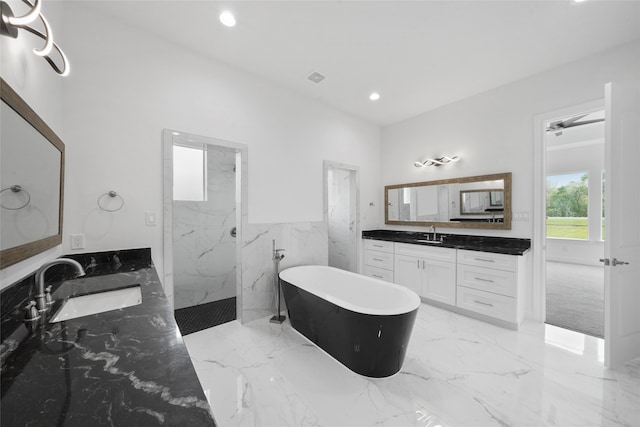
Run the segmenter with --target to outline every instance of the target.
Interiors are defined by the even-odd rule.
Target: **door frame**
[[[244,144],[224,140],[170,129],[163,129],[163,264],[164,269],[163,286],[172,310],[174,306],[173,257],[173,145],[176,140],[184,140],[198,144],[203,144],[216,146],[233,150],[241,157],[236,163],[236,279],[236,318],[243,324],[242,297],[242,261],[243,221],[247,219],[248,196],[248,147]]]
[[[328,185],[328,174],[329,168],[340,169],[347,170],[355,174],[355,187],[356,191],[355,198],[356,198],[355,202],[356,230],[355,229],[356,236],[355,255],[356,273],[362,273],[361,248],[361,240],[357,236],[361,236],[360,215],[360,175],[358,166],[326,160],[323,160],[323,216],[324,222],[327,227],[327,237],[329,224],[328,219],[328,196],[329,192]]]
[[[546,318],[546,147],[546,141],[544,127],[545,122],[556,120],[564,117],[602,110],[605,108],[605,99],[596,100],[537,115],[534,119],[534,168],[533,191],[533,237],[532,241],[533,267],[532,317],[535,321],[544,323]]]

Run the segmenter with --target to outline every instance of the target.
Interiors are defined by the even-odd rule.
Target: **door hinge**
[[[630,263],[628,262],[618,260],[615,258],[614,257],[611,261],[611,265],[613,266],[622,265],[627,265]]]
[[[628,265],[629,263],[624,261],[616,260],[618,259],[614,258],[611,260],[607,259],[609,258],[603,258],[605,259],[600,259],[599,261],[604,263],[605,266],[609,266],[610,265],[616,267],[614,266],[621,265]]]

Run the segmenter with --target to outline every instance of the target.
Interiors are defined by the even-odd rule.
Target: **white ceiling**
[[[389,125],[438,107],[636,39],[640,39],[640,1],[603,1],[589,0],[579,3],[567,0],[527,1],[454,1],[183,1],[93,1],[83,3],[98,12],[113,16],[178,44],[378,125]],[[236,14],[237,26],[232,28],[223,27],[216,17],[225,8]],[[327,78],[317,85],[305,78],[314,71],[324,74]],[[372,91],[380,92],[381,99],[373,103],[367,98]]]

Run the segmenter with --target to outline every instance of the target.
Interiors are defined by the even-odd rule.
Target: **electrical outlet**
[[[71,237],[71,249],[84,249],[85,247],[85,235],[83,234],[72,234]]]

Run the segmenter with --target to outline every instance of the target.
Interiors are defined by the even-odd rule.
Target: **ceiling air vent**
[[[325,79],[325,76],[317,72],[313,72],[307,76],[307,79],[315,83],[319,83]]]

